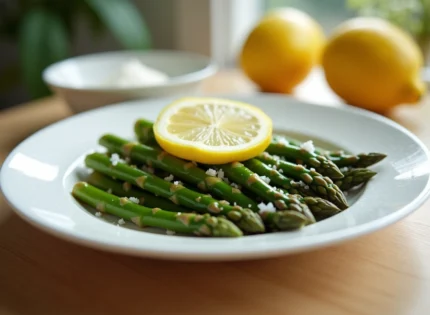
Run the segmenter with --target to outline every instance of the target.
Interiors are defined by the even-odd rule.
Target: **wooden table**
[[[430,314],[430,203],[428,202],[412,215],[397,224],[368,236],[337,246],[307,253],[266,260],[228,263],[196,263],[159,261],[111,254],[75,245],[58,239],[36,229],[14,215],[0,194],[0,314],[146,314],[314,314],[370,314],[374,315],[393,314]],[[0,163],[13,147],[36,130],[70,115],[70,111],[62,101],[56,98],[48,98],[0,112]],[[390,116],[416,133],[426,143],[430,145],[430,103],[420,106],[399,108]],[[224,72],[205,83],[205,91],[254,93],[253,87],[237,72]],[[316,87],[312,79],[298,89],[298,98],[315,97],[315,90],[323,91],[319,82]],[[325,90],[317,99],[337,103],[336,98]]]

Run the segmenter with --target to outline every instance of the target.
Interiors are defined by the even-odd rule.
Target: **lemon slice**
[[[182,98],[169,105],[161,112],[154,125],[154,134],[159,145],[167,152],[181,158],[207,164],[221,164],[230,162],[247,160],[263,152],[270,143],[272,132],[272,121],[261,109],[248,104],[231,100],[212,98]]]

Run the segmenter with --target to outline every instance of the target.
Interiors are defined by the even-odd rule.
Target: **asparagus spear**
[[[342,178],[343,175],[337,166],[325,156],[310,152],[299,147],[288,143],[288,142],[281,138],[277,137],[274,137],[266,150],[268,153],[283,156],[288,160],[300,164],[305,164],[316,169],[316,171],[322,175],[324,175],[334,179]]]
[[[382,160],[387,156],[381,153],[363,153],[356,155],[348,154],[341,150],[339,151],[331,151],[316,147],[315,153],[320,155],[324,155],[339,167],[346,167],[365,168],[377,163]],[[298,140],[283,136],[275,136],[274,138],[278,140],[278,141],[283,138],[287,141],[292,145],[299,146],[303,143]]]
[[[198,186],[202,190],[211,192],[217,197],[247,208],[257,211],[258,207],[255,201],[229,185],[217,177],[207,175],[205,171],[197,166],[195,163],[189,162],[173,156],[158,148],[148,146],[129,142],[113,135],[105,135],[100,138],[99,143],[110,151],[129,157],[134,161],[141,163],[145,163],[169,172],[182,180]]]
[[[172,202],[141,190],[135,189],[127,182],[122,183],[104,175],[98,172],[93,172],[87,180],[88,183],[94,186],[99,189],[107,191],[111,191],[114,195],[128,197],[134,197],[139,199],[139,204],[151,208],[160,208],[164,210],[176,212],[190,212],[190,210],[175,204]]]
[[[138,138],[139,142],[146,144],[156,144],[156,142],[153,130],[153,123],[144,119],[140,119],[135,122],[134,129],[135,133]]]
[[[134,203],[127,198],[121,198],[105,192],[84,182],[80,182],[74,185],[72,193],[75,198],[95,208],[99,211],[115,215],[126,220],[131,221],[139,226],[150,226],[163,228],[177,232],[191,234],[206,236],[227,237],[236,237],[244,235],[233,223],[225,219],[221,218],[212,217],[208,214],[202,215],[190,213],[178,213],[166,211],[156,208],[151,209]]]
[[[286,231],[291,230],[298,229],[302,227],[311,223],[307,217],[303,214],[297,211],[289,210],[283,210],[285,211],[269,212],[263,212],[261,215],[266,225],[270,230],[275,231]]]
[[[244,165],[251,170],[261,176],[267,176],[274,185],[282,188],[290,194],[298,194],[304,196],[314,196],[313,191],[309,189],[309,187],[305,185],[301,185],[301,182],[297,182],[293,179],[286,176],[282,174],[276,169],[266,164],[259,160],[254,158],[244,162]]]
[[[343,190],[343,191],[348,190],[354,187],[362,184],[366,182],[376,175],[376,172],[374,172],[368,169],[364,168],[353,168],[355,169],[350,169],[344,172],[344,178],[335,181],[335,183],[339,188]]]
[[[319,197],[315,197],[307,196],[309,197],[304,197],[303,200],[311,210],[313,214],[317,221],[330,217],[337,214],[341,212],[339,208],[329,201],[325,199]]]
[[[340,167],[344,167],[365,168],[375,164],[384,159],[387,155],[380,153],[363,153],[356,155],[350,155],[340,151],[338,152],[329,152],[328,155],[331,161]]]
[[[324,177],[314,170],[310,170],[301,165],[297,165],[272,156],[265,151],[256,158],[265,163],[276,165],[278,169],[282,169],[283,173],[296,179],[301,180],[319,195],[332,202],[342,210],[347,208],[348,206],[346,199],[342,192],[333,182],[330,178]]]
[[[269,185],[256,174],[244,166],[243,163],[235,162],[233,163],[225,164],[220,167],[228,178],[236,183],[246,187],[264,200],[269,202],[273,202],[278,209],[283,210],[290,210],[297,211],[304,214],[311,222],[315,222],[314,217],[305,203],[301,201],[301,196],[297,195],[287,195],[277,190]]]
[[[224,215],[239,226],[245,232],[253,233],[264,232],[264,226],[260,217],[249,209],[238,206],[231,206],[225,201],[219,201],[207,195],[202,194],[173,183],[168,182],[154,175],[119,162],[114,165],[106,155],[98,153],[94,153],[87,156],[85,160],[87,167],[91,168],[101,173],[130,183],[154,194],[170,200],[175,203],[196,211],[202,213],[209,213],[219,215]]]
[[[227,175],[227,177],[240,184],[246,187],[266,201],[273,202],[276,206],[282,210],[287,205],[293,203],[293,205],[287,208],[291,210],[296,210],[297,203],[300,206],[306,204],[313,214],[319,216],[323,213],[325,217],[339,213],[341,211],[338,207],[327,200],[317,197],[309,196],[304,198],[300,195],[293,195],[282,189],[277,190],[273,187],[264,181],[254,172],[240,163],[236,162],[231,164],[222,166],[222,168]],[[254,164],[264,164],[257,160]],[[248,161],[248,164],[253,164],[253,161]],[[306,210],[303,213],[309,217]]]

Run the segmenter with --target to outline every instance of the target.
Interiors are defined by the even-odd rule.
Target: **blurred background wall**
[[[2,28],[8,12],[22,4],[34,6],[49,3],[66,3],[71,4],[93,2],[108,8],[114,3],[130,1],[144,21],[152,39],[151,49],[178,49],[192,51],[212,56],[216,62],[225,67],[234,67],[236,63],[236,53],[248,31],[260,16],[270,9],[286,6],[293,6],[308,13],[318,21],[328,33],[341,22],[358,14],[380,15],[411,31],[419,20],[428,21],[430,14],[430,3],[427,7],[428,16],[421,14],[423,0],[254,0],[76,0],[72,1],[50,0],[0,0],[0,109],[12,106],[32,99],[32,95],[19,80],[20,68],[18,42],[16,36],[5,37]],[[108,30],[94,37],[86,18],[77,15],[73,20],[74,32],[69,55],[75,56],[98,52],[124,49],[119,40]],[[428,34],[423,34],[425,43],[429,43],[430,25],[427,30]]]
[[[152,48],[157,49],[174,49],[184,45],[177,41],[175,34],[177,27],[178,10],[181,10],[180,2],[173,0],[132,0],[144,18],[152,37]],[[88,30],[88,24],[81,18],[77,23],[76,34],[71,48],[72,54],[76,56],[91,53],[123,49],[122,47],[110,32],[104,32],[95,38]],[[14,81],[16,74],[10,73],[0,81],[0,108],[4,108],[30,100],[30,96],[23,85],[14,86],[7,81]],[[0,73],[7,71],[9,66],[17,63],[19,58],[18,43],[15,41],[5,40],[4,38],[0,40]],[[0,0],[0,10],[9,3],[16,0]],[[201,7],[200,1],[193,1],[197,3],[197,7]]]

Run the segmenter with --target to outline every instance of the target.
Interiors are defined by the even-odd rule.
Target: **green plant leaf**
[[[139,13],[138,9],[128,0],[86,0],[87,3],[95,13],[96,13],[106,26],[123,46],[128,49],[145,49],[150,47],[150,34],[142,16]]]
[[[42,79],[42,72],[50,64],[68,57],[69,47],[68,35],[64,24],[60,17],[48,10],[40,8],[34,8],[26,13],[23,17],[22,23],[19,34],[19,44],[21,67],[22,77],[32,97],[36,98],[48,95],[49,91]]]

